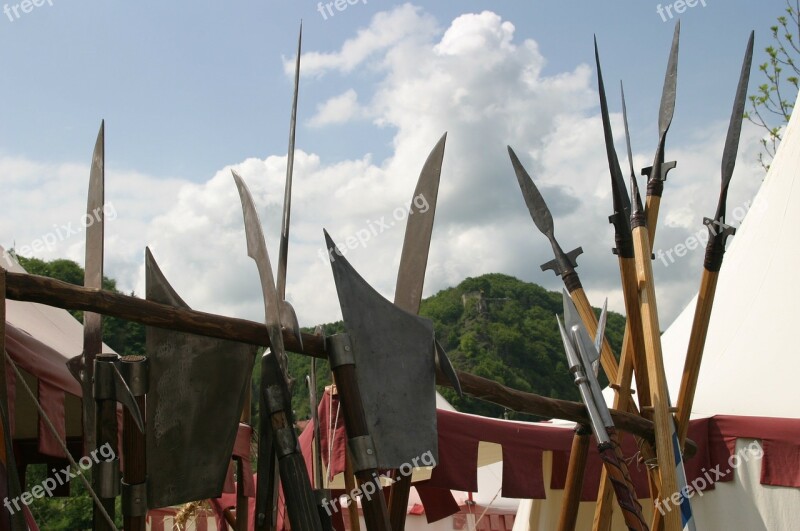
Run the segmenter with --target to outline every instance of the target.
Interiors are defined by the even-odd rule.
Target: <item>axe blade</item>
[[[147,432],[146,436],[148,508],[158,508],[198,500],[218,497],[221,493],[231,458],[241,413],[255,358],[255,347],[240,343],[148,327],[146,340],[151,382],[146,402]],[[148,249],[146,255],[146,296],[148,300],[183,308],[189,308],[169,284]]]
[[[429,455],[438,463],[438,439],[435,396],[435,348],[432,322],[402,310],[383,297],[362,278],[342,255],[333,251],[331,265],[346,328],[353,346],[357,377],[369,430],[375,444],[379,469],[396,469],[411,462],[414,458]],[[333,248],[334,244],[326,232],[328,248]]]

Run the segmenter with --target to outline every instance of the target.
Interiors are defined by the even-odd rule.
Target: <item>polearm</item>
[[[727,236],[735,234],[735,229],[725,224],[726,204],[729,185],[732,177],[737,155],[753,53],[754,33],[751,33],[746,50],[732,112],[721,164],[721,189],[716,212],[714,218],[703,220],[709,232],[701,283],[697,298],[697,302],[677,403],[677,416],[678,438],[681,448],[688,432],[689,421],[697,384],[704,347],[711,315],[719,272],[723,261]]]
[[[317,393],[316,366],[316,358],[311,358],[310,373],[306,377],[306,382],[309,392],[311,422],[313,426],[312,467],[312,486],[317,500],[318,512],[323,531],[328,531],[333,529],[330,516],[324,508],[325,500],[330,500],[330,491],[324,488],[323,469],[321,451],[321,432],[319,424]]]
[[[650,405],[650,395],[643,339],[640,332],[642,328],[632,235],[630,225],[630,214],[631,206],[613,140],[606,95],[599,58],[597,43],[595,38],[595,51],[598,85],[605,144],[611,180],[614,213],[608,219],[614,225],[616,247],[612,250],[618,257],[623,295],[627,317],[624,332],[618,379],[611,383],[616,386],[618,392],[614,395],[614,409],[625,408],[627,401],[632,401],[630,386],[635,373],[640,407],[645,408]],[[604,469],[601,474],[600,488],[598,494],[593,525],[594,531],[605,531],[610,529],[612,514],[612,486]],[[657,471],[648,468],[648,476],[652,486],[657,485]],[[626,138],[628,140],[627,115],[623,94],[623,119],[625,124]],[[627,141],[629,163],[632,176],[634,174],[630,142]],[[651,488],[651,495],[655,495],[658,489]]]
[[[294,427],[286,359],[280,313],[280,304],[263,233],[251,195],[244,181],[233,171],[233,176],[239,192],[243,210],[248,254],[256,263],[261,284],[265,307],[265,318],[271,350],[263,355],[261,368],[262,382],[259,397],[265,408],[261,410],[260,425],[271,427],[273,450],[277,455],[279,468],[291,527],[299,531],[321,531],[321,525],[317,512],[317,507]],[[256,515],[256,525],[266,525],[268,514],[259,511]],[[259,460],[269,461],[269,457],[260,450]],[[259,473],[263,469],[259,462]]]
[[[675,454],[677,443],[674,420],[670,411],[670,403],[661,347],[659,323],[653,279],[650,245],[645,214],[635,176],[632,176],[632,198],[634,206],[631,217],[631,225],[634,243],[637,277],[640,288],[640,303],[646,356],[650,382],[651,400],[656,440],[656,448],[660,477],[660,492],[670,496],[674,493],[678,493],[678,472],[676,463],[682,465],[679,454]],[[684,528],[681,514],[683,506],[680,511],[676,510],[667,512],[664,518],[664,531],[678,531]],[[689,500],[683,496],[682,501],[688,508]]]
[[[653,166],[642,170],[642,174],[648,176],[646,207],[646,216],[650,245],[652,249],[655,236],[661,198],[663,191],[663,184],[667,177],[668,172],[677,166],[675,162],[665,163],[665,141],[674,113],[677,83],[677,74],[680,28],[680,20],[676,24],[663,87],[659,115],[659,140],[654,158]]]
[[[541,269],[545,271],[551,269],[560,277],[571,296],[575,300],[578,311],[591,334],[596,333],[598,321],[583,289],[579,276],[575,270],[577,256],[583,252],[580,247],[565,253],[554,236],[553,218],[541,194],[528,173],[513,150],[509,145],[508,150],[522,194],[535,225],[548,239],[555,255],[555,259],[542,265]],[[606,339],[604,337],[601,355],[601,363],[608,379],[613,382],[617,379],[618,367],[617,361]]]
[[[404,310],[418,315],[422,297],[423,286],[438,195],[438,191],[447,134],[445,133],[437,143],[427,158],[419,177],[411,202],[395,291],[394,304]],[[389,494],[389,510],[392,529],[396,531],[404,529],[411,483],[411,474],[404,475],[394,470],[392,476],[394,480]],[[420,196],[428,206],[426,212],[413,212],[416,202]]]
[[[289,302],[285,300],[286,279],[287,273],[289,232],[291,213],[291,200],[296,130],[296,122],[299,87],[300,63],[302,44],[302,23],[301,21],[298,38],[295,65],[293,97],[291,113],[284,195],[276,286],[281,326],[293,332],[302,345],[299,326],[295,311]],[[270,425],[260,426],[260,431],[263,436],[259,438],[259,443],[264,445],[262,451],[263,459],[259,459],[256,500],[256,513],[255,531],[275,531],[277,523],[278,490],[279,474],[277,466],[277,458],[270,442]],[[259,403],[260,408],[266,407],[262,396]],[[259,519],[259,515],[268,515]],[[237,503],[237,516],[239,509]]]
[[[564,490],[564,496],[562,502],[557,531],[574,531],[577,522],[586,464],[588,459],[589,440],[592,432],[591,426],[586,424],[576,424],[570,454]],[[599,352],[606,323],[607,313],[607,308],[604,304],[595,341],[595,351]],[[599,367],[596,362],[591,368],[596,379]]]
[[[593,369],[593,364],[598,359],[600,354],[597,345],[601,343],[602,328],[598,327],[597,339],[594,345],[590,339],[574,304],[567,291],[563,290],[565,328],[560,319],[556,316],[569,367],[589,413],[592,431],[597,442],[600,455],[604,463],[604,469],[608,472],[628,529],[635,531],[644,531],[648,529],[629,474],[625,460],[616,437],[615,427]],[[605,323],[605,307],[601,322]]]

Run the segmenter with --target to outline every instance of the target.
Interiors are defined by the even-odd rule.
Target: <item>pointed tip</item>
[[[633,218],[644,217],[644,209],[636,177],[635,175],[631,175],[631,197],[633,204],[633,209],[631,213],[632,220],[633,222]],[[640,225],[634,225],[632,222],[632,228]]]
[[[145,258],[146,262],[149,262],[154,260],[154,259],[153,255],[149,246],[145,246]]]

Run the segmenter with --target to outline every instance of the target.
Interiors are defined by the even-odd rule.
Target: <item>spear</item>
[[[570,372],[573,376],[589,415],[591,427],[598,445],[598,450],[604,463],[604,468],[611,478],[618,502],[629,530],[643,531],[648,529],[629,474],[626,463],[618,442],[615,427],[598,382],[593,367],[599,357],[599,347],[601,343],[607,312],[605,304],[594,345],[589,337],[572,300],[566,290],[562,290],[564,310],[564,321],[567,327],[556,317],[561,335]]]
[[[725,218],[728,189],[732,176],[737,155],[753,53],[754,33],[751,32],[746,50],[729,125],[721,166],[721,188],[716,212],[713,220],[705,218],[704,222],[709,232],[702,277],[683,373],[677,404],[678,411],[677,416],[678,436],[681,447],[687,435],[692,405],[696,389],[706,336],[711,315],[719,272],[723,261],[727,236],[735,234],[735,229],[725,224]]]
[[[662,97],[659,112],[659,140],[654,158],[653,166],[642,170],[642,174],[648,176],[646,208],[647,224],[651,249],[653,245],[664,181],[666,180],[668,172],[676,166],[676,162],[664,162],[665,141],[674,113],[676,93],[678,57],[680,30],[680,20],[675,27],[662,93]]]
[[[295,66],[293,96],[290,122],[283,209],[282,215],[276,287],[279,309],[281,326],[292,332],[302,347],[302,339],[296,313],[291,304],[285,300],[290,220],[291,216],[291,198],[296,135],[296,120],[299,89],[300,62],[302,46],[302,21],[301,21],[298,38]],[[263,426],[264,436],[259,442],[266,446],[265,458],[269,460],[269,464],[260,471],[267,477],[259,477],[259,487],[256,502],[256,515],[270,513],[269,521],[256,522],[257,530],[265,530],[267,525],[274,531],[277,524],[278,479],[277,457],[271,447],[270,436],[271,426]]]
[[[678,480],[685,484],[685,475],[679,450],[674,421],[672,416],[661,347],[659,323],[653,278],[650,246],[645,213],[635,176],[631,178],[633,209],[631,217],[631,225],[634,244],[637,278],[640,289],[640,302],[645,349],[649,379],[658,466],[661,479],[660,492],[667,495],[678,492]],[[664,531],[677,531],[683,529],[694,529],[688,497],[681,495],[681,511],[671,510],[664,515]]]
[[[553,220],[551,213],[539,191],[528,173],[513,150],[509,145],[508,150],[525,202],[535,225],[548,239],[555,255],[555,259],[542,265],[540,269],[544,271],[551,269],[561,278],[570,295],[575,301],[579,312],[590,333],[596,333],[598,321],[584,291],[575,267],[577,267],[576,259],[582,252],[582,248],[577,248],[572,251],[565,253],[555,238]],[[608,342],[604,338],[601,355],[601,363],[609,381],[617,380],[618,365],[615,357]]]
[[[619,392],[615,394],[613,407],[617,409],[625,407],[626,401],[631,400],[630,387],[633,373],[636,377],[640,408],[647,408],[650,404],[650,395],[643,339],[640,332],[642,328],[630,217],[631,204],[626,188],[613,140],[606,95],[602,74],[596,38],[594,43],[601,113],[608,164],[611,177],[612,193],[614,214],[609,217],[609,221],[614,225],[616,247],[612,250],[618,257],[624,299],[627,318],[624,333],[618,380],[611,383]],[[611,523],[611,504],[612,490],[606,471],[603,469],[594,519],[594,530],[607,530]],[[627,122],[627,114],[623,93],[623,118],[625,126],[630,172],[634,174]],[[654,473],[647,469],[652,484]]]

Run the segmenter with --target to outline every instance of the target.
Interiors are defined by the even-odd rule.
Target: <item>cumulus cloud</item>
[[[392,299],[403,238],[406,209],[427,154],[446,130],[448,136],[424,295],[487,272],[507,273],[557,290],[562,284],[551,272],[542,273],[538,265],[552,259],[551,247],[533,224],[520,193],[505,147],[511,144],[538,184],[555,217],[556,234],[565,250],[583,246],[579,270],[591,301],[597,306],[608,296],[612,309],[623,311],[616,257],[610,253],[614,232],[606,220],[611,210],[610,188],[593,69],[588,64],[544,76],[545,59],[534,40],[517,38],[513,23],[490,11],[459,16],[445,27],[422,9],[407,4],[376,15],[369,24],[335,51],[312,51],[302,54],[303,75],[319,77],[348,74],[356,68],[370,67],[378,80],[368,88],[356,85],[328,98],[309,123],[334,136],[343,124],[361,127],[365,136],[376,126],[393,130],[393,155],[379,162],[355,150],[350,159],[332,164],[300,149],[296,155],[287,295],[305,326],[341,317],[321,231],[326,228],[361,274],[386,297]],[[149,244],[166,275],[189,304],[201,310],[263,320],[263,301],[254,262],[247,257],[240,202],[228,166],[201,184],[158,179],[133,173],[109,177],[109,197],[119,197],[119,219],[109,226],[107,256],[123,286],[143,293],[142,248]],[[669,176],[656,248],[668,249],[698,230],[702,216],[713,213],[726,124],[718,123],[688,139],[670,139],[667,157],[679,159],[679,168]],[[56,190],[77,189],[39,224],[40,231],[83,210],[87,168],[54,168],[14,159],[0,159],[0,169],[19,175],[10,187],[20,202],[11,219],[17,219],[47,181]],[[245,160],[232,166],[250,184],[276,267],[286,155]],[[702,250],[666,266],[655,261],[663,329],[696,291],[702,259]],[[760,185],[760,168],[740,161],[755,159],[743,149],[729,204],[743,203]],[[611,115],[618,147],[625,146],[620,115]],[[757,150],[756,132],[746,128],[741,144]],[[80,260],[81,241],[59,253]],[[634,153],[636,168],[649,164],[652,153]],[[0,226],[7,236],[12,226]]]

